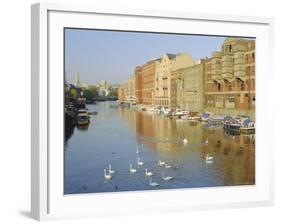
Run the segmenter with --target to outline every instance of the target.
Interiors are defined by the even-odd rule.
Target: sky
[[[210,36],[186,35],[172,34],[152,33],[134,32],[110,31],[83,29],[65,29],[65,76],[67,83],[74,83],[77,72],[79,70],[80,77],[80,81],[89,84],[94,84],[106,79],[110,84],[122,84],[129,76],[134,74],[135,66],[144,64],[150,60],[162,57],[166,53],[171,53],[175,54],[183,52],[189,53],[195,60],[201,58],[210,57],[211,52],[220,50],[222,44],[226,37]]]

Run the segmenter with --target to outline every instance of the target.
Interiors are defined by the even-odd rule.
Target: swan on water
[[[111,163],[109,166],[109,171],[108,169],[109,174],[114,174],[115,172],[116,171],[111,169]]]
[[[208,155],[210,154],[207,154],[205,159],[206,163],[213,163],[213,157],[211,156]]]
[[[138,157],[137,162],[137,164],[141,166],[144,165],[144,162],[139,160],[141,159]]]
[[[137,169],[132,168],[132,164],[130,164],[130,169],[129,167],[130,173],[136,173],[137,171]]]
[[[113,177],[111,175],[106,173],[106,169],[104,169],[104,178],[108,180],[109,180]]]
[[[150,170],[149,172],[147,168],[145,170],[145,175],[151,177],[149,176],[153,176],[153,174]]]
[[[164,163],[166,162],[159,160],[157,164],[158,166],[162,166],[166,164]]]
[[[162,179],[166,181],[168,181],[173,179],[173,177],[169,176],[165,176],[164,171],[162,173]]]
[[[165,164],[165,168],[169,169],[173,166],[167,164],[166,162]]]
[[[188,141],[185,137],[182,141],[182,142],[185,146],[188,142]]]
[[[152,182],[152,178],[150,178],[150,184],[149,182],[150,186],[156,187],[161,185],[156,182]]]

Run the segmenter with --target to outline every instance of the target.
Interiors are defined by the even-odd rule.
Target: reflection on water
[[[135,111],[131,109],[118,107],[116,102],[102,102],[95,105],[88,106],[90,111],[97,111],[98,115],[92,116],[90,126],[85,130],[80,130],[76,128],[65,146],[65,194],[80,193],[144,190],[156,189],[149,185],[149,179],[145,174],[145,168],[154,173],[153,180],[161,185],[157,189],[164,189],[242,185],[255,184],[255,137],[242,135],[234,136],[224,133],[223,129],[210,129],[204,128],[204,124],[166,118],[147,112]],[[103,171],[110,163],[115,172],[111,180],[105,180]],[[159,159],[173,166],[168,168],[156,166]],[[162,171],[167,175],[175,178],[170,181],[162,180]],[[129,173],[129,163],[139,170],[134,174]],[[213,157],[212,163],[205,163],[207,154]],[[137,162],[138,156],[145,164],[138,167]],[[188,139],[188,144],[183,144],[182,139]],[[136,154],[137,145],[140,153]],[[179,169],[173,169],[176,165]]]

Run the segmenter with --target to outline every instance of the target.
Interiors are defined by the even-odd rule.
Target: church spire
[[[76,86],[80,86],[81,85],[80,78],[79,70],[77,70],[76,79],[75,80],[75,84]]]

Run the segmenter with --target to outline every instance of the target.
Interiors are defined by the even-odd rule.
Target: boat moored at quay
[[[150,105],[140,105],[135,103],[131,103],[119,102],[119,106],[137,110],[149,113],[154,113],[167,118],[180,120],[190,122],[200,122],[204,123],[204,127],[211,129],[223,128],[226,131],[235,134],[255,134],[255,121],[251,120],[248,116],[241,115],[237,116],[231,116],[224,114],[213,114],[210,112],[203,112],[201,113],[197,111],[190,111],[178,108],[174,109],[167,107],[156,106]]]

